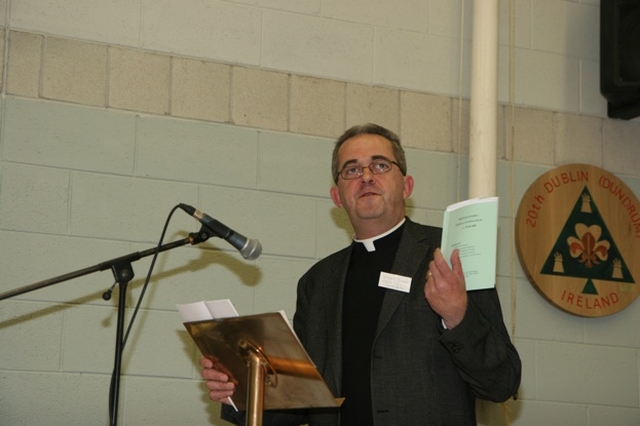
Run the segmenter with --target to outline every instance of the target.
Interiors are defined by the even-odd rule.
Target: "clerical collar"
[[[374,242],[392,233],[402,226],[405,222],[407,218],[403,218],[396,226],[384,233],[377,236],[366,239],[359,240],[354,237],[353,240],[355,242],[362,243],[368,252],[372,252],[376,250]]]

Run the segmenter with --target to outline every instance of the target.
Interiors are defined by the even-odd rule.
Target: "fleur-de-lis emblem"
[[[599,240],[601,236],[602,231],[601,227],[597,225],[587,226],[581,223],[575,224],[575,232],[578,237],[568,237],[567,242],[570,248],[571,257],[578,258],[579,262],[584,263],[586,267],[590,268],[602,261],[607,260],[610,245],[609,241],[603,240]]]

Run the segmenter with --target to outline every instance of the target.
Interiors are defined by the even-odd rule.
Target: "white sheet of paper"
[[[238,313],[229,299],[220,299],[222,300],[203,301],[185,304],[176,304],[176,306],[181,315],[184,322],[188,322],[222,318],[237,317]]]

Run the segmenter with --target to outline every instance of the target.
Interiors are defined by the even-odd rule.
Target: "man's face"
[[[337,185],[331,189],[331,196],[336,205],[345,209],[358,238],[368,238],[384,232],[397,224],[405,215],[404,199],[411,195],[413,187],[413,179],[409,176],[403,176],[399,168],[394,164],[389,172],[382,174],[373,174],[367,167],[363,167],[363,175],[356,179],[346,180],[339,175]],[[380,135],[362,134],[351,138],[344,142],[338,152],[339,170],[343,169],[345,164],[367,166],[375,159],[384,158],[392,161],[396,161],[390,141]]]

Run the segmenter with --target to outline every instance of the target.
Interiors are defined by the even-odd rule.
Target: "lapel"
[[[427,239],[427,234],[421,226],[407,219],[394,261],[391,273],[412,278],[411,291],[415,291],[414,287],[418,285],[420,286],[424,284],[420,278],[424,274],[420,274],[418,270],[422,265],[426,265],[425,258],[429,251],[429,245]],[[384,297],[378,322],[376,334],[376,339],[386,326],[399,305],[410,294],[399,291],[388,290]]]
[[[323,287],[324,291],[324,304],[327,308],[325,314],[325,318],[328,332],[327,336],[328,346],[328,360],[334,375],[335,385],[338,392],[337,395],[341,395],[342,359],[342,322],[343,300],[345,281],[352,250],[352,246],[350,245],[339,254],[328,267],[326,283]]]

